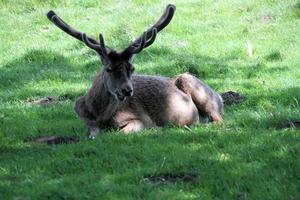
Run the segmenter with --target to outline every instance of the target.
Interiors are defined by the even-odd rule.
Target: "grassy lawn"
[[[246,100],[237,105],[225,106],[225,122],[223,126],[200,124],[188,130],[184,128],[168,127],[147,130],[135,134],[125,135],[114,130],[107,131],[93,141],[89,140],[83,123],[75,114],[73,107],[74,101],[90,87],[94,76],[102,67],[94,52],[53,25],[45,15],[51,8],[68,23],[94,37],[102,32],[108,45],[119,50],[125,47],[133,39],[138,36],[160,16],[169,1],[145,1],[141,0],[123,1],[110,0],[104,1],[88,0],[52,1],[32,0],[0,0],[0,199],[166,199],[300,199],[300,132],[298,128],[285,128],[284,124],[289,121],[300,120],[300,0],[254,0],[250,1],[236,0],[230,1],[200,0],[174,1],[177,9],[171,24],[157,36],[155,43],[137,56],[134,62],[137,74],[153,74],[173,77],[184,72],[191,72],[219,92],[236,91],[246,96]],[[29,138],[51,135],[76,136],[80,139],[78,143],[57,145],[33,144],[26,142]],[[51,96],[55,100],[50,106],[40,106],[28,102]],[[247,51],[247,42],[253,46],[253,56],[249,57]]]

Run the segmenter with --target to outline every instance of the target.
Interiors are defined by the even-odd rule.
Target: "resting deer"
[[[175,5],[168,5],[164,13],[158,21],[138,38],[134,41],[124,50],[119,52],[112,49],[105,45],[102,34],[99,35],[99,41],[92,38],[81,32],[74,29],[66,23],[57,15],[51,10],[46,16],[57,26],[68,34],[83,42],[97,53],[101,60],[104,68],[96,77],[92,85],[87,94],[79,98],[75,104],[75,111],[86,124],[92,139],[103,129],[112,127],[117,128],[126,133],[134,131],[138,131],[150,127],[163,126],[167,124],[172,124],[178,126],[191,125],[197,123],[204,116],[210,118],[213,122],[222,123],[223,107],[223,101],[220,95],[214,91],[200,80],[193,76],[188,74],[182,74],[175,78],[170,78],[158,76],[138,75],[133,74],[135,68],[132,64],[133,56],[152,44],[155,40],[157,33],[166,27],[169,23],[174,15],[175,9]]]

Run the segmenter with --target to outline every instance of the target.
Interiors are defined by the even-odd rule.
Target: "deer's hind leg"
[[[120,128],[122,129],[120,130],[126,134],[130,133],[131,132],[135,132],[143,130],[145,127],[142,121],[138,120],[131,120],[131,121],[127,123],[124,127]]]
[[[181,90],[191,97],[197,108],[201,117],[206,116],[208,116],[213,122],[218,123],[222,123],[223,121],[223,101],[220,95],[213,91],[210,87],[205,84],[200,80],[193,76],[189,74],[180,74],[175,81],[175,85]]]
[[[116,114],[114,119],[121,131],[127,134],[131,132],[135,132],[140,131],[146,128],[154,127],[156,126],[155,124],[148,115],[141,110],[139,110],[139,114],[136,113],[136,111],[127,111],[120,112]]]

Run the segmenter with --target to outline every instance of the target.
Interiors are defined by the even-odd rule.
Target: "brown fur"
[[[187,74],[181,74],[175,79],[157,76],[132,75],[133,89],[134,93],[124,101],[121,101],[108,91],[105,85],[105,79],[107,72],[103,71],[95,79],[93,85],[87,94],[77,100],[75,107],[77,113],[86,123],[90,130],[94,130],[91,136],[95,136],[100,129],[112,127],[121,129],[125,133],[141,130],[148,127],[163,126],[167,124],[171,124],[179,126],[187,125],[191,125],[199,122],[200,117],[206,116],[211,118],[215,123],[222,123],[223,105],[222,98],[208,86],[194,76]]]

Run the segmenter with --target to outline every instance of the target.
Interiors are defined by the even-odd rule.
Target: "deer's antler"
[[[121,52],[122,55],[125,55],[125,57],[130,57],[134,54],[141,52],[145,48],[151,45],[155,41],[157,33],[166,27],[170,22],[173,17],[175,10],[176,9],[174,5],[169,4],[166,8],[164,13],[157,22],[146,31],[138,38],[129,45],[126,49]],[[97,51],[100,55],[105,57],[107,54],[107,50],[112,50],[104,45],[104,40],[102,34],[98,37],[100,38],[100,42],[75,29],[62,20],[54,11],[50,10],[47,14],[48,19],[55,24],[55,25],[68,34],[85,43],[89,47]]]
[[[72,27],[62,20],[54,11],[50,10],[47,14],[48,19],[55,24],[55,25],[68,34],[83,42],[89,47],[95,50],[102,55],[104,53],[106,53],[106,48],[100,48],[104,45],[104,47],[105,47],[103,38],[102,34],[100,34],[100,43],[96,41],[96,40],[77,30]],[[101,37],[103,42],[101,45]]]
[[[173,17],[176,7],[173,5],[169,4],[166,8],[165,11],[158,21],[146,31],[138,38],[131,43],[122,53],[125,54],[135,54],[139,53],[142,49],[147,47],[151,45],[155,40],[156,36],[157,33],[163,29],[169,24]]]

